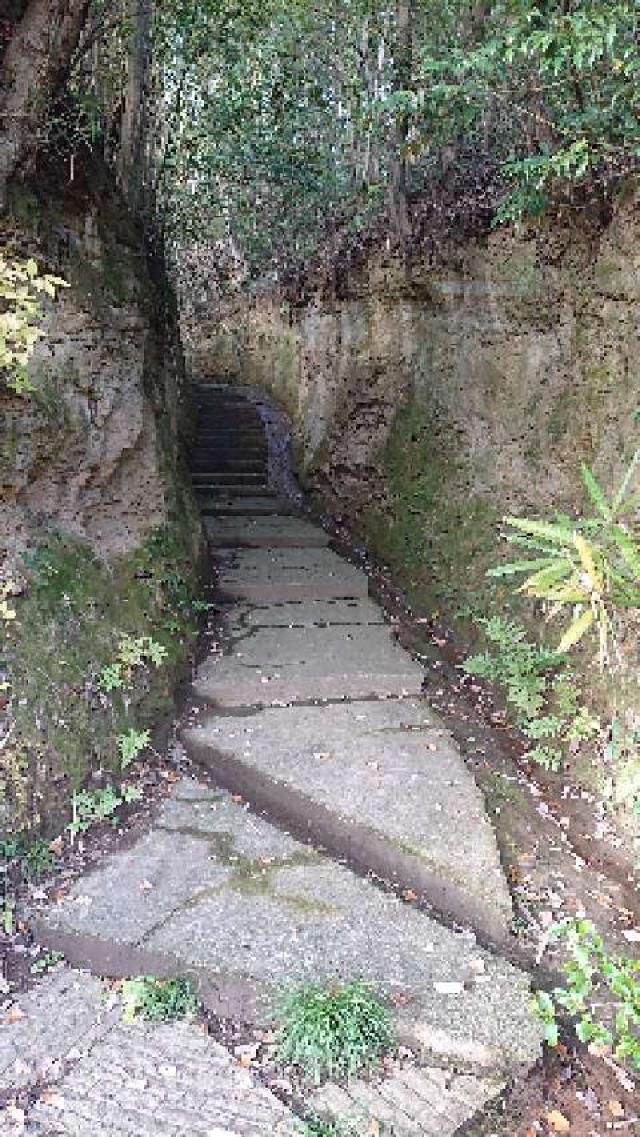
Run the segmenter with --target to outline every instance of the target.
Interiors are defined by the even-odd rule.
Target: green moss
[[[457,456],[459,449],[457,441],[438,408],[425,409],[412,402],[398,413],[381,460],[389,489],[390,509],[383,512],[373,507],[366,512],[362,528],[371,545],[389,562],[412,600],[427,609],[435,607],[453,612],[462,605],[483,609],[489,600],[490,588],[485,577],[486,569],[494,562],[498,514],[494,503],[474,492],[466,477],[464,465]]]
[[[54,535],[29,557],[25,565],[28,583],[25,593],[16,604],[17,618],[12,625],[5,663],[9,676],[14,724],[13,749],[21,758],[19,768],[3,769],[4,796],[13,815],[12,828],[47,826],[66,808],[72,790],[81,786],[93,770],[118,770],[117,737],[127,729],[151,726],[172,707],[171,678],[187,657],[197,628],[192,604],[194,581],[191,555],[168,530],[153,534],[136,553],[107,566],[82,542],[66,534]],[[151,637],[167,650],[163,667],[138,667],[124,689],[105,694],[98,681],[102,669],[114,663],[122,636]]]

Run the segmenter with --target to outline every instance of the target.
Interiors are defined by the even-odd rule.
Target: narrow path
[[[182,740],[209,780],[182,779],[160,809],[150,832],[86,877],[35,922],[39,940],[99,976],[188,974],[211,1012],[248,1024],[265,1024],[277,990],[296,982],[370,979],[388,997],[407,1057],[385,1074],[344,1087],[327,1085],[307,1098],[306,1108],[333,1116],[351,1116],[366,1132],[373,1118],[400,1134],[448,1136],[539,1056],[540,1034],[528,1012],[529,978],[504,957],[509,939],[510,899],[481,796],[449,734],[420,697],[423,671],[394,640],[379,608],[369,599],[366,576],[329,549],[326,535],[268,488],[268,449],[260,416],[240,389],[200,389],[200,433],[193,475],[219,571],[225,648],[203,660],[194,683],[195,714]],[[214,1042],[198,1038],[194,1027],[131,1030],[110,1020],[102,1030],[78,1013],[76,1031],[56,1036],[59,1085],[27,1118],[32,1131],[93,1137],[98,1116],[110,1118],[102,1133],[167,1135],[275,1132],[294,1123],[278,1101],[245,1077],[245,1111],[236,1108],[238,1070]],[[0,1067],[8,1077],[29,1078],[30,1031],[21,1019],[0,1044]],[[30,996],[26,1021],[38,1018],[38,999],[47,1001],[56,973]],[[120,1075],[99,1075],[122,1053]],[[153,1109],[153,1130],[132,1118]]]

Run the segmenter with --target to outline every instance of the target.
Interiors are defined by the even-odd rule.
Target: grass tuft
[[[358,981],[343,986],[335,985],[325,989],[307,984],[285,994],[276,1009],[281,1022],[277,1040],[277,1055],[282,1064],[295,1066],[306,1080],[319,1084],[323,1078],[350,1078],[374,1065],[384,1053],[394,1053],[397,1048],[395,1033],[389,1012],[370,984]]]
[[[130,1023],[139,1017],[152,1022],[171,1021],[194,1014],[198,1006],[198,1001],[192,986],[188,979],[179,978],[160,980],[150,976],[138,976],[123,981],[121,986],[122,1016],[123,1022]]]

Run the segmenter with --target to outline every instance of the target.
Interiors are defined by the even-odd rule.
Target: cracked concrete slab
[[[86,932],[86,955],[91,956],[91,935],[99,931],[102,939],[138,945],[198,972],[236,981],[238,1003],[232,1010],[242,1018],[255,1013],[243,994],[249,987],[261,997],[264,1016],[276,990],[297,981],[365,978],[379,985],[397,1004],[395,1016],[404,1038],[415,1041],[425,1055],[435,1052],[440,1060],[462,1064],[466,1069],[496,1072],[536,1060],[541,1032],[528,1013],[528,979],[519,969],[479,948],[471,932],[455,932],[271,826],[225,795],[215,800],[175,793],[164,806],[153,831],[77,882],[63,902],[47,910],[37,924],[41,941],[61,930],[75,937],[77,955]]]
[[[418,693],[422,687],[423,669],[395,642],[386,626],[366,625],[347,626],[332,625],[324,627],[258,627],[234,642],[232,655],[209,657],[200,667],[193,685],[198,695],[222,707],[235,707],[289,703],[310,700],[399,696]]]
[[[297,517],[272,515],[265,517],[254,517],[205,519],[205,528],[209,542],[214,547],[224,548],[261,547],[277,548],[298,547],[324,547],[328,545],[329,538],[326,532],[319,527]]]
[[[328,548],[303,548],[299,549],[244,549],[219,553],[219,586],[222,593],[236,598],[264,602],[310,599],[328,599],[338,597],[366,597],[368,593],[368,579],[362,571],[349,564]]]
[[[17,1011],[24,1016],[0,1033],[0,1075],[3,1089],[19,1085],[33,1091],[25,1116],[14,1124],[11,1116],[0,1115],[0,1137],[14,1137],[18,1132],[31,1137],[187,1137],[294,1137],[300,1129],[292,1113],[267,1089],[259,1085],[250,1072],[239,1067],[227,1051],[191,1021],[157,1025],[141,1023],[122,1024],[120,1006],[105,1002],[106,985],[86,974],[60,966],[17,1003]],[[2,1061],[10,1039],[25,1081],[9,1080]]]
[[[479,927],[494,927],[505,936],[512,916],[510,896],[501,867],[493,831],[485,813],[484,800],[460,753],[435,715],[420,701],[409,699],[324,706],[296,706],[266,709],[245,718],[236,716],[212,716],[182,735],[201,761],[207,759],[213,773],[231,788],[246,790],[253,771],[283,790],[283,813],[289,810],[290,821],[300,827],[313,815],[313,806],[319,806],[329,817],[326,827],[313,829],[313,837],[346,856],[355,838],[353,829],[364,830],[364,845],[373,835],[388,846],[387,859],[394,881],[413,888],[421,881],[428,892],[433,876],[458,895],[463,913],[466,899]],[[233,763],[225,770],[224,757],[240,763],[248,773],[243,783],[233,784]]]
[[[386,621],[382,610],[370,598],[312,600],[284,602],[269,604],[238,604],[228,609],[225,614],[227,628],[232,636],[243,635],[247,630],[259,627],[308,627],[328,625],[384,625]]]

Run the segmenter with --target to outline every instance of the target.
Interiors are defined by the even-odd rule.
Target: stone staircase
[[[36,922],[40,941],[100,975],[189,974],[210,1010],[246,1023],[265,1023],[276,992],[293,983],[369,980],[388,998],[400,1039],[410,1056],[385,1073],[308,1093],[308,1111],[352,1121],[365,1133],[382,1129],[409,1137],[448,1137],[540,1056],[540,1030],[528,1013],[529,976],[511,962],[511,900],[481,795],[445,727],[421,697],[423,670],[396,642],[379,607],[369,598],[367,576],[332,550],[326,533],[268,487],[268,446],[259,414],[243,389],[210,386],[197,391],[200,418],[193,476],[217,570],[224,645],[201,662],[194,683],[194,713],[182,739],[204,780],[182,779],[162,806],[149,832],[85,877]],[[55,1132],[91,1137],[71,1110]],[[157,1137],[184,1132],[164,1124],[161,1109],[154,1118]],[[211,1131],[216,1133],[217,1100],[211,1099]],[[233,1133],[254,1132],[238,1123]]]

